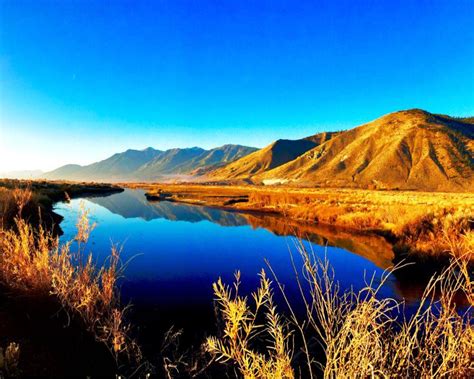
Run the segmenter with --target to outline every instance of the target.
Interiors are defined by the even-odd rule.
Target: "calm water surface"
[[[258,272],[267,267],[264,259],[268,260],[291,297],[297,298],[297,288],[290,258],[290,250],[297,257],[294,234],[299,234],[306,238],[307,247],[320,256],[327,255],[343,288],[363,289],[366,281],[374,274],[377,280],[390,263],[391,249],[382,238],[366,236],[357,237],[327,229],[315,230],[313,226],[297,227],[279,218],[267,216],[247,215],[212,208],[168,202],[148,202],[142,190],[126,190],[121,193],[103,197],[76,199],[67,204],[57,204],[56,211],[64,217],[61,226],[64,233],[61,238],[62,243],[74,237],[81,203],[89,210],[91,220],[97,224],[86,247],[86,252],[92,252],[98,263],[104,260],[110,252],[111,243],[119,243],[122,247],[122,260],[128,261],[121,287],[122,302],[133,304],[135,317],[142,318],[142,328],[153,330],[152,324],[160,323],[164,329],[167,324],[175,323],[179,327],[204,330],[214,324],[212,284],[219,276],[230,283],[236,270],[241,270],[243,290],[247,292],[258,286]],[[382,289],[382,296],[401,297],[399,284],[392,277]]]

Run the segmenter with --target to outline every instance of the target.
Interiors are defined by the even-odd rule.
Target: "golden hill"
[[[347,131],[337,134],[288,162],[272,169],[261,162],[260,170],[247,173],[253,182],[273,183],[286,182],[312,186],[316,185],[346,187],[411,189],[433,191],[474,191],[474,125],[472,119],[463,119],[431,114],[421,110],[415,109],[392,113],[371,122]],[[233,172],[245,173],[248,162],[241,159],[232,163]],[[244,158],[257,157],[265,152],[264,148]],[[253,161],[253,166],[258,167],[259,162]]]
[[[223,180],[236,179],[246,179],[273,169],[293,160],[322,143],[328,140],[337,133],[321,133],[304,139],[296,140],[278,140],[264,148],[254,152],[234,162],[210,172],[207,176],[207,178]]]

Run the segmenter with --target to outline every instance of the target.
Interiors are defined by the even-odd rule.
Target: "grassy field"
[[[458,255],[474,245],[474,193],[444,193],[401,191],[384,191],[330,188],[331,189],[246,186],[165,185],[145,185],[136,184],[130,186],[146,188],[149,200],[167,200],[226,208],[246,212],[270,212],[280,214],[289,219],[362,231],[373,231],[386,236],[395,244],[395,251],[399,259],[408,255],[420,258],[445,258],[453,253]],[[474,258],[471,254],[469,260]]]

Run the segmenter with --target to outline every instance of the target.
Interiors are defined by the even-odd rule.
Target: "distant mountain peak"
[[[50,179],[58,179],[104,181],[111,181],[158,180],[175,175],[187,175],[191,176],[193,172],[206,172],[209,167],[217,167],[242,157],[257,149],[249,147],[229,144],[223,147],[206,150],[197,146],[186,148],[175,148],[162,151],[149,147],[142,150],[129,149],[121,153],[117,153],[106,159],[86,166],[72,165],[66,165],[41,176]]]
[[[278,183],[287,182],[300,185],[336,186],[340,187],[387,188],[419,189],[430,191],[461,191],[474,189],[474,126],[471,119],[456,118],[434,114],[417,108],[390,113],[370,122],[346,131],[321,133],[303,139],[315,145],[307,147],[301,144],[301,140],[295,141],[279,140],[260,150],[208,174],[209,179],[223,181],[243,180],[257,183]]]

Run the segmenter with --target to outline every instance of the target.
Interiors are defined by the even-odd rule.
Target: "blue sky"
[[[66,163],[89,163],[129,148],[213,147],[228,143],[237,143],[261,147],[279,138],[298,138],[321,131],[349,128],[396,110],[418,107],[432,112],[463,116],[474,114],[474,0],[441,1],[260,1],[256,0],[220,1],[42,1],[0,0],[0,155],[0,170],[36,168],[51,169]]]

